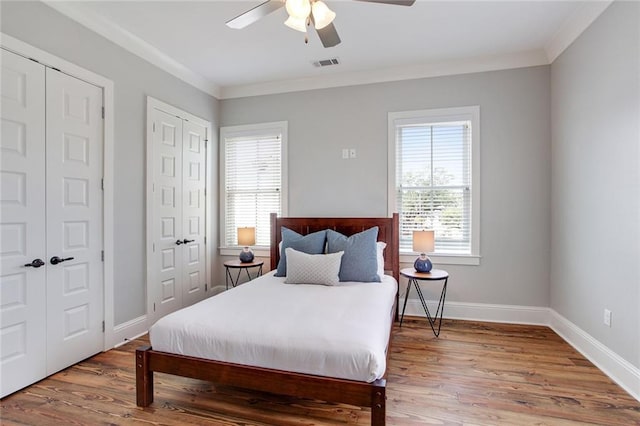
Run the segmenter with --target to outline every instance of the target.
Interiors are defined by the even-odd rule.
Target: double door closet
[[[0,217],[0,398],[101,351],[104,346],[103,182],[103,89],[2,48],[1,160]]]

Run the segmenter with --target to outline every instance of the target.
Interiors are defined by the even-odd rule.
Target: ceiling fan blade
[[[330,24],[321,29],[316,30],[319,37],[324,47],[327,48],[332,47],[338,45],[341,41],[333,23]]]
[[[395,5],[408,6],[412,6],[415,2],[415,0],[355,0],[357,1],[388,4]]]
[[[226,22],[226,25],[231,28],[237,29],[241,29],[253,23],[284,6],[285,3],[281,0],[267,0],[267,1],[249,10]]]

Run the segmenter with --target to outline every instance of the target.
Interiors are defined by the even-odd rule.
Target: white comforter
[[[385,276],[381,283],[341,283],[337,286],[285,284],[283,278],[274,277],[272,272],[259,278],[164,317],[150,328],[150,340],[154,350],[260,367],[369,382],[382,377],[386,368],[386,353],[391,323],[391,312],[398,284],[393,277]]]

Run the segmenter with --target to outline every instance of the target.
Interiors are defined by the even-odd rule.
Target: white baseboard
[[[452,302],[446,301],[444,311],[444,318],[477,321],[538,325],[548,325],[548,321],[550,309],[543,307],[537,307],[513,305],[504,305]],[[406,309],[405,316],[413,316],[426,317],[420,301],[416,299],[408,299]],[[433,316],[437,307],[437,301],[427,301],[427,307]],[[402,306],[403,299],[399,302]]]
[[[123,341],[120,342],[114,345],[114,349],[124,345],[128,343],[133,340],[137,339],[149,333],[146,331],[134,336],[133,336],[129,338],[124,338]]]
[[[209,291],[210,292],[208,297],[211,297],[223,292],[227,289],[226,288],[224,285],[219,285],[215,286],[212,286]]]
[[[444,318],[453,319],[548,326],[561,337],[632,396],[640,402],[640,369],[634,366],[577,326],[550,308],[512,305],[501,305],[455,302],[446,302],[444,312]],[[420,301],[416,299],[409,299],[406,307],[405,316],[426,317]],[[433,316],[437,306],[437,301],[427,301],[427,306]],[[403,299],[399,300],[402,308]]]
[[[634,366],[577,326],[553,310],[550,310],[549,326],[553,330],[566,341],[636,399],[640,402],[640,369]]]
[[[109,335],[106,344],[105,343],[106,349],[115,348],[147,333],[150,325],[148,324],[147,315],[143,315],[121,324],[117,325]]]

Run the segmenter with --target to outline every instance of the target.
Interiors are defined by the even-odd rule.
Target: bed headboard
[[[385,263],[385,271],[390,271],[392,276],[399,282],[399,225],[398,214],[394,213],[391,218],[302,218],[278,217],[276,213],[271,213],[270,219],[271,225],[271,234],[270,261],[272,270],[277,268],[280,255],[278,248],[281,240],[281,230],[283,226],[303,235],[326,229],[331,229],[344,235],[349,236],[375,226],[379,227],[378,240],[387,243],[384,253]]]

